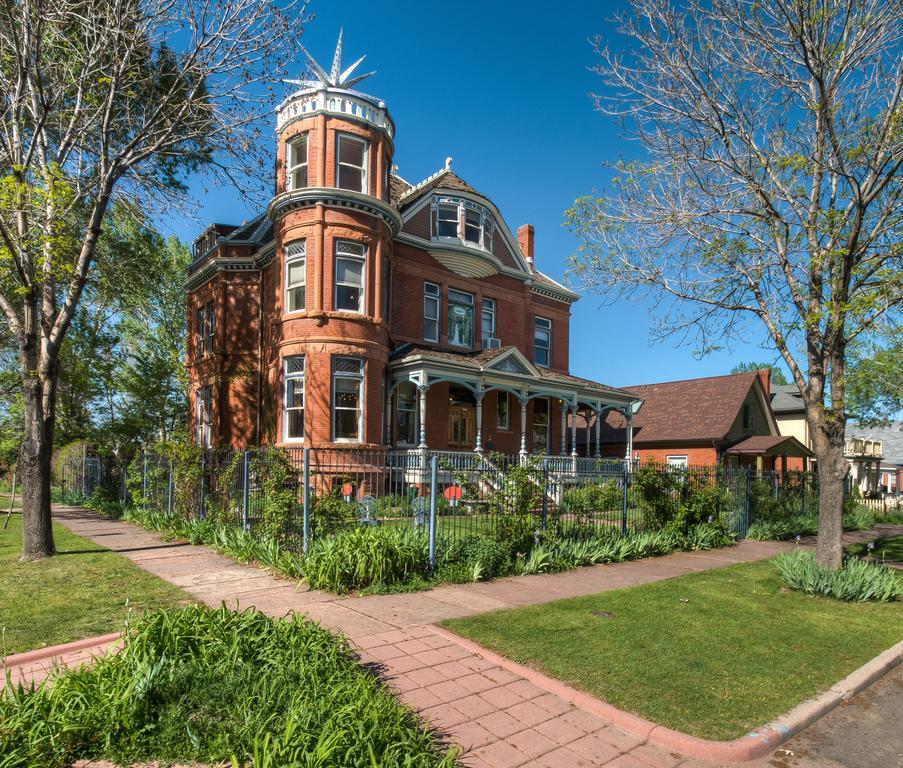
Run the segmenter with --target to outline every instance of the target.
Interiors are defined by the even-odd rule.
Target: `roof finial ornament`
[[[286,79],[286,83],[301,86],[305,88],[319,88],[326,87],[348,89],[376,73],[372,72],[350,77],[366,56],[362,56],[342,72],[341,64],[343,44],[343,28],[340,29],[330,72],[326,72],[300,43],[299,47],[305,56],[310,72],[317,79]]]
[[[450,171],[452,167],[453,157],[448,156],[450,157],[446,157],[445,162],[445,169],[446,171]]]

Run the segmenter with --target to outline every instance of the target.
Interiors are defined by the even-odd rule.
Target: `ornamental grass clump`
[[[775,560],[780,576],[787,587],[813,595],[823,595],[849,602],[887,602],[897,599],[903,592],[903,582],[898,572],[889,566],[872,563],[856,558],[848,558],[841,569],[831,569],[817,563],[813,552],[799,549],[781,554]]]
[[[422,578],[428,576],[428,542],[425,529],[375,527],[368,526],[344,532],[334,537],[315,540],[303,562],[304,575],[313,589],[325,589],[338,594],[371,587],[397,585],[416,577]]]
[[[83,668],[57,671],[50,681],[30,691],[20,687],[0,690],[0,767],[62,767],[81,759],[107,759],[123,765],[135,762],[196,762],[219,765],[288,766],[345,766],[424,767],[455,766],[455,755],[445,751],[419,721],[374,676],[361,668],[346,641],[302,617],[274,620],[256,611],[241,612],[193,606],[147,614],[129,630],[123,650]]]

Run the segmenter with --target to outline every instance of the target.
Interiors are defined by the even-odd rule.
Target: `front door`
[[[470,406],[462,406],[450,405],[448,410],[449,418],[448,442],[450,450],[473,450],[475,443],[475,409]]]

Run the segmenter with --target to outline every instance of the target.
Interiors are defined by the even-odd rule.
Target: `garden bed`
[[[11,654],[121,630],[130,612],[136,615],[146,610],[178,605],[190,601],[190,596],[180,589],[140,569],[126,558],[73,533],[55,523],[53,529],[58,555],[51,558],[29,562],[19,562],[22,544],[22,518],[14,512],[6,529],[0,524],[0,630],[3,634],[0,654]]]
[[[845,552],[850,555],[872,559],[878,562],[886,562],[890,565],[903,565],[903,534],[880,536],[871,542],[859,542],[845,546]]]
[[[448,628],[520,663],[526,664],[621,708],[675,730],[708,739],[734,739],[792,709],[798,703],[826,689],[903,637],[903,604],[848,604],[783,589],[774,562],[763,562],[723,568],[622,590],[448,621]]]
[[[148,761],[269,766],[303,765],[333,767],[378,765],[387,768],[452,768],[456,757],[371,673],[360,667],[348,644],[315,623],[302,618],[271,619],[256,611],[237,612],[193,606],[148,614],[131,628],[123,650],[80,669],[60,671],[35,691],[0,691],[0,755],[4,766],[65,766],[78,759],[109,759],[119,764]]]

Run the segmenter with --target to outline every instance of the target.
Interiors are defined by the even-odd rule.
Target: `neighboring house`
[[[243,447],[251,445],[400,447],[468,451],[490,448],[507,453],[549,453],[555,445],[576,451],[576,433],[565,434],[567,411],[597,418],[606,408],[635,413],[642,399],[635,394],[569,375],[569,309],[578,296],[537,269],[533,226],[525,225],[512,233],[495,203],[451,171],[451,162],[425,180],[412,185],[393,172],[395,126],[383,101],[349,88],[361,79],[341,71],[339,50],[330,74],[310,62],[317,81],[292,81],[300,86],[276,110],[275,194],[263,213],[241,226],[213,224],[197,239],[186,280],[189,315],[188,364],[191,388],[191,429],[201,445]]]
[[[850,475],[853,485],[857,487],[863,495],[879,493],[900,494],[903,490],[903,422],[897,421],[883,427],[869,427],[848,421],[845,431],[845,444],[844,455],[850,467]]]
[[[794,384],[778,385],[772,384],[770,388],[770,400],[771,408],[776,420],[780,434],[794,437],[811,451],[813,447],[803,401],[798,387]],[[794,457],[787,460],[789,469],[806,470],[813,470],[815,462],[813,457]]]
[[[779,434],[778,425],[770,406],[769,371],[763,371],[633,386],[626,388],[643,399],[643,406],[632,419],[634,460],[663,462],[679,466],[715,464],[720,461],[732,466],[784,471],[791,468],[791,461],[808,457],[811,453],[795,436]],[[607,413],[603,423],[602,441],[605,454],[618,455],[626,440],[627,421],[620,413]]]

